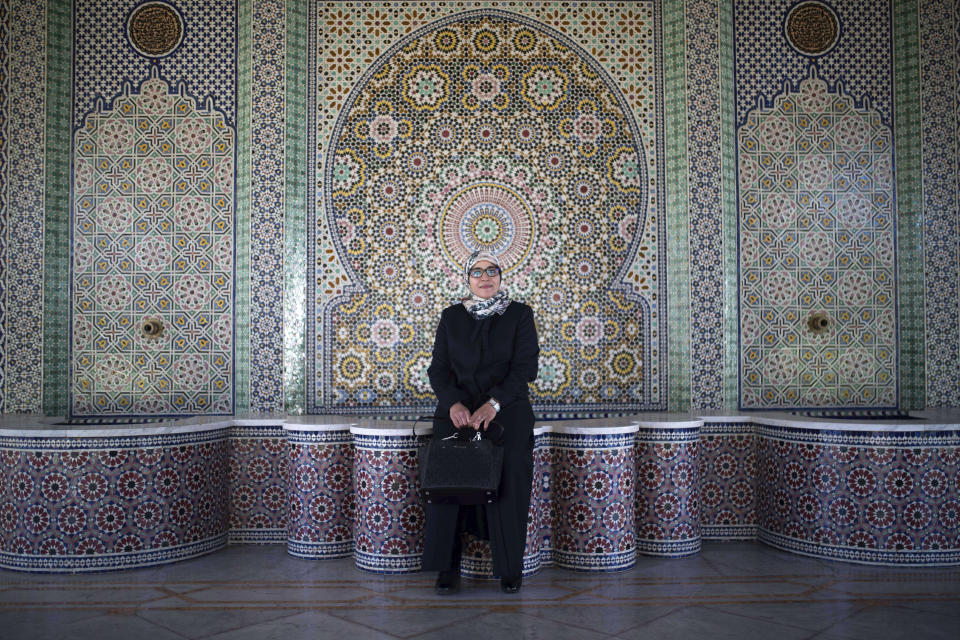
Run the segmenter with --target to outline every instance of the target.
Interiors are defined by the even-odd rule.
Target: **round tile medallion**
[[[128,21],[128,36],[131,43],[137,51],[146,56],[153,57],[160,57],[168,54],[178,47],[182,41],[184,32],[183,20],[179,13],[171,5],[160,2],[152,2],[140,6],[133,11]]]
[[[788,13],[785,24],[786,37],[792,46],[802,53],[808,55],[821,55],[829,51],[836,43],[839,36],[839,22],[836,14],[831,8],[819,2],[804,2],[797,5]]]

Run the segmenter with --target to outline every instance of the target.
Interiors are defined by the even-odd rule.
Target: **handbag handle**
[[[422,433],[418,434],[416,431],[417,425],[421,422],[431,422],[436,419],[441,419],[434,416],[418,416],[414,421],[412,428],[412,433],[415,438],[427,435]]]
[[[497,436],[493,437],[484,433],[479,430],[476,431],[477,436],[490,440],[496,445],[502,445],[505,432],[503,425],[499,422],[495,420],[491,420],[488,424],[488,432],[491,426],[497,425]],[[431,416],[419,416],[414,422],[411,430],[415,438],[426,434],[417,434],[416,429],[417,425],[421,422],[440,420],[448,422],[452,422],[449,417]],[[457,430],[458,437],[462,430]]]

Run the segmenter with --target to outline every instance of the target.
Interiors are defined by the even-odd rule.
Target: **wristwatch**
[[[489,404],[494,408],[495,412],[499,413],[501,408],[500,404],[496,399],[491,397],[488,401],[488,405]]]

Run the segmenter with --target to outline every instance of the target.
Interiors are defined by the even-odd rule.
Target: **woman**
[[[437,594],[450,594],[459,591],[460,533],[466,521],[485,523],[492,549],[494,573],[501,577],[501,588],[506,594],[520,591],[532,479],[533,426],[535,420],[529,400],[527,384],[537,376],[539,345],[532,311],[529,306],[511,299],[501,288],[501,272],[498,257],[488,252],[474,252],[465,263],[465,278],[471,294],[443,311],[437,330],[428,376],[438,399],[433,437],[446,437],[463,428],[485,429],[494,419],[504,427],[504,461],[499,497],[496,503],[475,507],[427,504],[426,515],[423,569],[439,571],[435,586]]]

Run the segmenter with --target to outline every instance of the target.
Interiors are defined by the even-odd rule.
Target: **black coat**
[[[481,320],[474,319],[460,303],[447,308],[441,314],[428,375],[438,398],[437,417],[449,418],[449,408],[459,400],[472,412],[493,396],[502,406],[495,419],[504,427],[504,454],[503,471],[498,502],[480,507],[482,513],[468,513],[472,508],[451,505],[427,505],[423,560],[423,569],[443,570],[459,565],[459,527],[465,522],[484,522],[483,533],[490,540],[495,573],[501,577],[516,576],[522,572],[528,514],[532,482],[533,425],[535,420],[529,400],[528,385],[537,375],[539,349],[532,309],[523,303],[511,302],[502,316],[495,314]],[[433,437],[445,437],[454,431],[450,420],[437,420],[435,424]]]
[[[432,361],[428,371],[429,379],[438,399],[437,416],[448,417],[450,407],[459,401],[472,411],[492,397],[499,402],[503,412],[518,402],[529,406],[528,382],[535,380],[537,374],[539,349],[532,309],[527,305],[513,300],[502,316],[495,314],[481,320],[474,319],[461,303],[444,309],[437,329]]]

